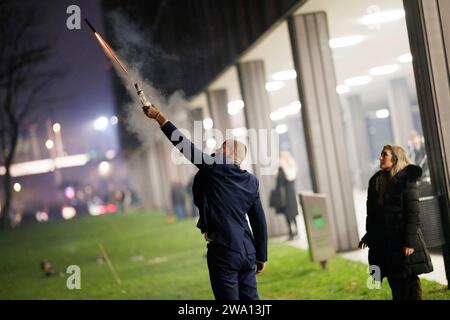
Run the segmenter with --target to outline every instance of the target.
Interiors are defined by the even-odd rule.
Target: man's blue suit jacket
[[[264,212],[260,200],[258,179],[246,170],[242,170],[239,166],[224,158],[220,161],[213,155],[209,155],[202,152],[169,121],[160,128],[167,137],[183,154],[189,160],[199,169],[194,179],[193,190],[195,204],[199,209],[200,216],[197,226],[202,233],[206,232],[210,240],[225,246],[234,251],[241,252],[244,247],[248,254],[256,253],[256,261],[267,262],[267,227]],[[250,230],[246,217],[247,213],[251,226]]]

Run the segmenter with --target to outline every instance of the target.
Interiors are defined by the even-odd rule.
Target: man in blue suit
[[[267,229],[264,211],[261,204],[259,193],[259,183],[256,177],[238,166],[244,160],[247,150],[245,145],[235,140],[226,140],[215,154],[209,155],[204,153],[193,145],[155,106],[142,107],[145,114],[158,122],[162,131],[172,143],[176,147],[199,169],[194,179],[193,189],[194,201],[199,210],[200,216],[197,226],[204,235],[208,243],[207,261],[212,289],[217,300],[259,300],[256,283],[256,274],[263,271],[267,257]],[[247,213],[251,226],[251,231],[246,218]]]

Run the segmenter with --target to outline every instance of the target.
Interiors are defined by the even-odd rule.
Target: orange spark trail
[[[118,58],[115,53],[97,32],[94,33],[94,34],[102,47],[107,56],[113,61],[114,61],[121,67],[124,72],[128,75],[128,73],[126,69],[119,59]]]

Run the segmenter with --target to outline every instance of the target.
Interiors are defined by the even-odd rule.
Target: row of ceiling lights
[[[374,67],[369,70],[369,75],[360,76],[349,78],[344,81],[344,85],[339,85],[335,88],[338,94],[349,92],[351,86],[358,86],[366,84],[372,81],[372,76],[379,76],[394,73],[400,69],[399,64],[390,64],[388,65],[378,66]],[[383,23],[396,21],[404,18],[405,14],[404,9],[384,11],[380,11],[377,7],[375,11],[359,19],[359,22],[370,27],[376,25]],[[291,69],[277,72],[271,75],[272,81],[265,83],[265,90],[268,92],[278,91],[285,86],[284,81],[296,79],[297,75],[295,70]],[[361,35],[352,35],[335,38],[329,40],[329,45],[332,49],[344,47],[353,46],[365,41],[366,37]],[[271,120],[276,121],[283,119],[287,116],[295,114],[299,112],[301,108],[301,103],[297,100],[288,105],[280,108],[270,114]],[[235,115],[241,112],[245,105],[242,100],[234,100],[227,103],[228,111],[229,115]],[[398,57],[399,63],[410,63],[413,59],[409,52]],[[211,129],[213,125],[212,120],[209,118],[204,120],[203,124],[205,129]],[[287,127],[281,127],[284,125],[277,125],[277,132],[281,134],[287,131]],[[388,117],[385,111],[390,112],[383,109],[377,117],[382,118]]]

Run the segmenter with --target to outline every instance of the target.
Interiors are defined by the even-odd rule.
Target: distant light
[[[272,79],[276,81],[280,81],[296,79],[297,75],[296,71],[292,69],[288,70],[286,70],[274,73],[273,75],[272,73]]]
[[[288,105],[277,109],[278,112],[286,116],[295,114],[300,112],[301,108],[301,104],[300,101],[293,101]]]
[[[349,87],[356,86],[364,85],[372,81],[372,78],[369,76],[357,76],[359,77],[354,77],[346,79],[344,82],[345,85]]]
[[[390,65],[385,65],[379,66],[372,68],[369,70],[369,74],[373,76],[385,75],[393,73],[399,70],[399,65],[395,64],[388,64]]]
[[[50,150],[51,149],[54,147],[54,142],[50,139],[48,139],[45,143],[46,148]]]
[[[269,116],[272,121],[277,121],[281,120],[285,118],[285,117],[286,116],[281,113],[277,111],[274,111],[270,113],[270,116]]]
[[[116,151],[111,149],[111,150],[106,151],[105,155],[108,160],[109,160],[113,159],[116,155],[117,154]]]
[[[279,81],[270,81],[265,84],[265,87],[266,91],[271,92],[279,90],[285,86],[283,82]]]
[[[116,212],[117,208],[115,204],[113,204],[111,203],[107,205],[107,210],[109,213],[113,213]]]
[[[21,185],[20,183],[16,183],[13,185],[13,189],[17,192],[20,192],[21,190]]]
[[[232,134],[235,136],[242,136],[247,134],[247,128],[243,127],[238,127],[240,128],[235,128],[232,130]]]
[[[70,186],[65,188],[64,193],[66,197],[66,198],[71,200],[75,198],[75,191],[73,187]]]
[[[286,124],[281,124],[276,126],[276,132],[279,134],[283,134],[287,132],[288,130],[288,128]]]
[[[395,21],[402,19],[405,15],[405,12],[402,8],[398,10],[381,11],[369,14],[360,18],[360,22],[365,25],[369,25],[378,24]]]
[[[112,116],[110,119],[111,126],[112,125],[116,125],[118,122],[118,117],[116,116]]]
[[[78,155],[59,157],[55,159],[46,159],[16,163],[11,166],[11,176],[14,177],[30,175],[50,172],[54,171],[55,167],[60,168],[82,166],[86,164],[89,160],[89,155],[85,154],[80,154]],[[3,165],[0,169],[0,175],[4,175],[7,171]]]
[[[72,207],[68,206],[64,206],[62,209],[61,214],[62,212],[62,217],[66,220],[72,219],[76,214],[76,209]]]
[[[390,113],[388,109],[380,109],[376,111],[376,117],[380,119],[384,118],[388,118],[390,114]]]
[[[109,174],[110,170],[110,164],[106,161],[102,161],[99,165],[98,167],[100,175],[105,176]]]
[[[36,212],[36,213],[35,217],[38,222],[44,222],[48,221],[48,214],[44,211],[40,211]]]
[[[55,133],[60,132],[61,128],[61,125],[58,123],[54,123],[53,126],[53,130]]]
[[[106,117],[103,116],[98,118],[94,121],[94,129],[98,131],[102,131],[106,129],[108,125],[109,121]]]
[[[203,126],[205,130],[207,130],[212,129],[213,125],[213,120],[210,118],[205,118],[203,121]]]
[[[398,57],[399,62],[404,63],[411,63],[413,59],[412,55],[411,53],[407,53],[405,54],[404,54]]]
[[[344,85],[340,85],[336,86],[336,91],[338,94],[342,94],[346,93],[350,91],[350,88],[348,86]]]
[[[87,194],[91,194],[92,192],[93,191],[91,186],[87,185],[84,189],[85,193]]]
[[[289,105],[281,107],[272,112],[271,112],[269,116],[272,121],[278,121],[283,119],[287,116],[292,115],[299,113],[301,109],[301,105],[300,101],[297,100],[290,103]]]
[[[239,114],[244,107],[244,101],[240,100],[232,100],[234,101],[229,101],[227,105],[228,109],[228,114],[231,115]]]
[[[363,36],[359,35],[355,35],[351,36],[347,36],[335,38],[329,40],[329,46],[332,48],[338,48],[343,47],[352,46],[356,45],[360,43],[365,39]]]
[[[207,147],[211,149],[215,148],[215,147],[217,143],[215,139],[213,138],[209,138],[206,143]]]

